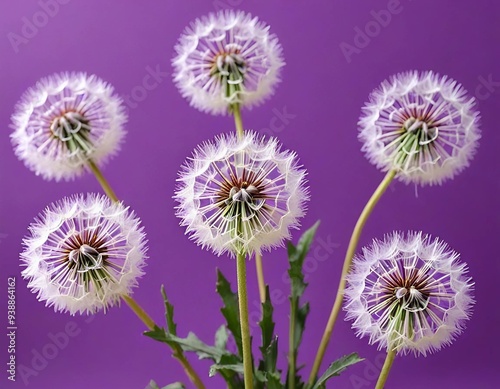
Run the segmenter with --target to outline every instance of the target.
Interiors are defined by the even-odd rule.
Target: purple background
[[[452,346],[426,358],[398,357],[386,388],[499,388],[498,355],[498,253],[499,209],[498,117],[500,85],[482,86],[489,77],[500,82],[499,26],[500,4],[494,1],[400,1],[386,26],[376,25],[373,11],[386,10],[390,2],[229,0],[213,1],[136,1],[68,0],[50,17],[37,1],[2,1],[0,8],[0,67],[1,93],[0,116],[4,134],[0,137],[1,180],[0,227],[0,328],[5,332],[7,276],[17,277],[17,363],[30,367],[34,352],[41,352],[51,341],[48,334],[63,331],[67,323],[74,322],[79,331],[45,368],[27,379],[29,388],[144,388],[151,378],[163,385],[186,378],[163,344],[157,343],[141,335],[142,325],[126,306],[96,316],[93,321],[54,312],[36,300],[20,276],[18,254],[28,224],[48,203],[77,192],[101,191],[91,174],[70,183],[46,182],[26,169],[15,157],[10,144],[8,127],[13,107],[24,90],[40,78],[58,71],[79,70],[95,73],[115,86],[117,93],[128,96],[133,91],[144,100],[132,102],[126,143],[118,157],[103,170],[119,196],[141,216],[150,242],[148,270],[134,296],[159,323],[164,321],[159,288],[163,282],[175,307],[181,336],[192,330],[208,343],[223,320],[215,287],[215,266],[221,267],[228,278],[235,280],[235,261],[200,250],[184,236],[173,211],[174,182],[179,166],[199,142],[234,128],[230,117],[210,117],[191,108],[180,96],[168,75],[143,97],[137,93],[150,66],[171,73],[170,63],[176,39],[190,21],[224,4],[252,12],[271,25],[283,45],[286,61],[282,83],[268,103],[244,114],[245,127],[265,131],[282,109],[295,116],[274,131],[286,148],[296,150],[308,171],[312,197],[303,225],[308,227],[319,218],[323,219],[317,238],[336,243],[325,261],[321,249],[307,261],[309,288],[306,294],[312,308],[299,357],[307,375],[332,304],[345,249],[356,217],[383,175],[365,160],[356,137],[356,122],[369,92],[388,76],[399,71],[431,69],[456,79],[479,98],[483,136],[478,154],[468,169],[441,187],[416,188],[395,182],[381,201],[362,235],[362,245],[395,229],[420,229],[440,237],[462,254],[475,281],[477,303],[467,329]],[[367,361],[346,371],[336,382],[338,388],[367,388],[375,386],[374,364],[380,366],[381,352],[354,336],[349,324],[339,320],[324,364],[346,353],[358,351]],[[287,266],[284,249],[265,255],[265,272],[272,289],[286,293],[289,287],[282,278]],[[282,298],[276,305],[277,332],[281,335],[279,367],[286,369],[288,303]],[[341,41],[353,45],[357,27],[372,29],[370,41],[347,59],[340,49]],[[0,336],[0,388],[25,387],[19,370],[15,385],[6,379],[6,335]],[[21,34],[25,19],[38,21],[38,31],[14,48],[9,39],[9,33]],[[253,262],[249,266],[251,312],[255,322],[258,297]],[[210,364],[191,358],[197,370],[204,376]],[[208,388],[222,388],[221,380],[205,378]]]

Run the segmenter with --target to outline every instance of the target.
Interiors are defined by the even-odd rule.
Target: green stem
[[[151,318],[133,298],[127,295],[122,295],[123,300],[124,300],[131,309],[139,318],[146,326],[148,329],[153,330],[155,329],[156,325],[152,318]]]
[[[296,358],[297,356],[295,350],[295,328],[296,320],[295,322],[296,314],[296,303],[292,297],[291,304],[290,322],[289,345],[289,358],[288,381],[288,389],[295,389],[296,364]]]
[[[246,274],[246,257],[244,253],[239,253],[237,256],[237,268],[238,298],[242,339],[243,353],[244,377],[245,389],[253,389],[253,376],[252,359],[250,338],[249,321]]]
[[[396,355],[396,351],[392,349],[389,349],[383,366],[376,385],[374,389],[383,389],[386,382],[393,363]]]
[[[343,299],[346,282],[346,277],[350,269],[353,257],[355,253],[360,236],[364,226],[368,218],[381,197],[391,183],[397,172],[394,170],[390,170],[379,185],[367,203],[358,219],[350,239],[344,262],[341,276],[335,301],[319,347],[316,356],[309,379],[309,385],[313,385],[315,381],[330,339],[336,321],[340,310],[342,306]]]
[[[232,105],[232,110],[234,117],[237,135],[239,140],[241,140],[242,139],[244,135],[244,131],[242,121],[240,107],[238,103]]]
[[[119,201],[116,195],[106,179],[105,178],[99,168],[95,163],[94,161],[89,159],[88,161],[88,165],[91,170],[95,176],[106,194],[112,201],[117,202]]]

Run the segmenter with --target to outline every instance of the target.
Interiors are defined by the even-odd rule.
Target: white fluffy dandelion
[[[354,320],[352,325],[359,336],[369,336],[370,344],[378,343],[379,348],[392,349],[402,353],[412,352],[425,355],[429,352],[436,351],[449,344],[461,333],[470,316],[473,303],[473,284],[467,274],[467,266],[458,262],[459,254],[452,250],[444,243],[420,232],[409,233],[406,237],[396,232],[385,237],[383,241],[374,240],[371,246],[363,249],[363,255],[354,259],[352,270],[348,277],[349,287],[345,290],[346,302],[347,320]]]
[[[476,150],[480,136],[478,113],[474,111],[475,99],[469,96],[461,85],[446,76],[442,77],[432,72],[419,73],[415,71],[396,75],[382,83],[379,88],[373,91],[368,102],[363,109],[363,114],[359,121],[359,138],[364,143],[363,150],[370,161],[384,171],[395,169],[400,180],[407,183],[412,182],[420,184],[440,184],[445,180],[451,178],[468,166]]]
[[[40,80],[36,85],[25,92],[15,109],[11,126],[14,130],[11,136],[16,154],[29,169],[49,180],[72,179],[85,171],[89,159],[99,165],[104,164],[108,158],[116,154],[125,133],[124,126],[127,119],[121,100],[114,92],[111,86],[95,76],[82,73],[61,73]]]
[[[223,135],[210,142],[204,143],[198,147],[179,173],[179,185],[175,197],[179,204],[177,208],[177,216],[182,219],[181,225],[186,226],[186,231],[197,244],[208,247],[219,255],[227,251],[234,255],[240,253],[260,253],[262,249],[268,249],[281,245],[285,239],[290,237],[290,229],[298,226],[298,219],[304,215],[308,192],[305,186],[305,171],[298,166],[296,154],[290,151],[281,151],[276,139],[265,139],[252,132],[246,132],[242,140],[238,140],[235,134]]]
[[[63,199],[48,206],[29,228],[31,234],[24,239],[24,250],[21,254],[22,265],[27,267],[22,271],[23,277],[29,281],[28,287],[37,294],[40,301],[46,301],[46,306],[54,306],[55,311],[67,311],[71,314],[87,312],[92,313],[120,302],[121,296],[130,294],[132,288],[136,286],[138,277],[142,275],[146,257],[145,235],[138,219],[122,203],[112,203],[108,198],[90,194],[86,196],[81,195]]]
[[[281,47],[275,35],[269,33],[269,26],[249,14],[231,11],[221,11],[196,20],[188,27],[180,38],[176,48],[177,55],[173,60],[174,80],[182,95],[190,101],[191,105],[202,111],[214,114],[226,114],[231,104],[237,103],[244,107],[250,108],[261,103],[272,94],[275,86],[280,80],[280,70],[284,65]]]

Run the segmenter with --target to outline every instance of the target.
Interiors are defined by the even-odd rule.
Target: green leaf
[[[215,337],[215,346],[210,346],[201,341],[194,333],[189,333],[186,338],[181,338],[177,336],[177,326],[174,320],[174,308],[167,298],[163,285],[161,291],[166,310],[166,314],[167,330],[156,326],[152,331],[145,332],[146,335],[158,341],[168,344],[174,352],[173,356],[177,358],[185,351],[195,352],[200,359],[210,359],[221,366],[226,365],[234,365],[242,362],[240,357],[231,353],[227,350],[228,332],[224,325],[217,330]],[[225,380],[229,389],[236,389],[241,387],[242,378],[227,368],[220,368],[219,372]],[[180,386],[172,386],[172,389],[178,388]],[[230,287],[228,283],[227,284],[230,292]]]
[[[165,313],[166,318],[167,326],[169,333],[173,335],[177,335],[177,326],[175,322],[174,321],[174,307],[169,301],[166,294],[165,289],[163,284],[161,287],[161,291],[163,298],[166,310],[166,315]]]
[[[242,381],[240,376],[235,373],[230,367],[241,363],[240,357],[229,352],[228,350],[217,347],[210,346],[201,341],[195,334],[189,333],[187,338],[180,338],[165,331],[164,329],[156,327],[153,331],[146,332],[145,335],[162,342],[164,342],[175,347],[179,347],[184,351],[195,352],[200,359],[210,359],[215,362],[216,368],[210,370],[214,373],[218,371],[222,376],[230,389],[242,388]]]
[[[265,356],[268,348],[271,344],[274,338],[274,332],[275,324],[273,320],[273,308],[272,304],[270,300],[269,292],[269,288],[267,285],[266,290],[266,301],[262,305],[262,318],[259,324],[262,331],[262,345],[260,348],[265,361]]]
[[[304,261],[309,251],[316,232],[319,225],[319,220],[314,226],[307,230],[300,238],[297,247],[290,242],[288,244],[288,257],[290,266],[288,272],[291,284],[290,305],[290,339],[289,362],[287,378],[287,386],[292,378],[295,382],[295,388],[302,388],[304,384],[299,376],[296,374],[299,369],[296,364],[299,346],[300,346],[305,326],[306,319],[310,309],[308,303],[301,305],[300,300],[307,286],[304,281],[303,266]]]
[[[227,350],[222,350],[218,348],[210,346],[201,341],[194,333],[189,333],[187,337],[183,339],[174,337],[177,344],[181,346],[183,350],[187,351],[191,351],[196,353],[200,359],[211,359],[218,363],[219,363],[223,355],[231,355]]]
[[[186,338],[180,338],[167,332],[162,328],[156,327],[154,330],[145,332],[144,334],[158,341],[166,343],[170,345],[178,345],[185,351],[195,352],[200,359],[212,359],[214,362],[219,363],[223,355],[233,355],[226,350],[207,345],[203,342],[193,333],[189,333]]]
[[[169,337],[165,330],[161,327],[155,326],[154,330],[144,332],[144,336],[145,335],[157,341],[169,344]]]
[[[277,363],[278,345],[277,339],[274,335],[275,324],[273,320],[273,307],[270,299],[269,288],[267,285],[266,290],[266,301],[262,305],[262,318],[259,323],[262,333],[262,345],[260,349],[262,355],[262,359],[259,364],[259,370],[263,375],[263,382],[267,382],[266,387],[271,388],[275,387],[278,382],[281,388],[282,386],[280,379],[280,373],[276,368]]]
[[[259,365],[259,369],[269,374],[277,372],[279,376],[279,371],[276,369],[278,352],[278,337],[276,336],[271,342],[265,350],[261,348],[263,359]]]
[[[332,363],[325,372],[318,380],[315,384],[312,389],[322,389],[326,388],[326,383],[330,378],[334,376],[338,376],[346,369],[350,366],[355,364],[363,360],[357,353],[352,353],[341,358]]]
[[[296,247],[290,242],[288,242],[288,253],[290,268],[288,272],[290,277],[292,288],[292,297],[300,297],[303,293],[307,285],[304,281],[304,276],[302,271],[302,267],[311,245],[320,222],[318,221],[308,230],[300,238]]]
[[[227,327],[233,336],[238,349],[239,355],[243,356],[242,345],[242,340],[239,313],[238,299],[237,294],[232,291],[229,283],[220,270],[217,270],[217,283],[216,288],[217,292],[222,298],[224,305],[221,309],[221,311],[227,322]]]

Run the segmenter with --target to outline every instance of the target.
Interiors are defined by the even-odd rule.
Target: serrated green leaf
[[[317,221],[312,227],[305,231],[299,239],[298,244],[295,246],[292,244],[294,250],[289,251],[289,261],[294,262],[298,261],[303,262],[307,254],[314,239],[315,235],[321,221]]]
[[[230,369],[222,367],[225,366],[229,366],[241,363],[240,357],[224,349],[210,346],[202,342],[195,334],[191,333],[185,338],[180,338],[168,333],[162,328],[156,328],[152,331],[146,332],[145,335],[162,342],[168,343],[180,348],[184,351],[188,351],[195,352],[200,359],[210,359],[215,362],[216,365],[221,365],[220,369],[214,369],[213,371],[219,371],[226,382],[229,388],[242,388],[241,378]]]
[[[279,371],[276,369],[278,353],[278,337],[276,336],[271,342],[268,346],[263,352],[263,370],[270,374],[277,372],[279,377]]]
[[[259,324],[262,334],[262,345],[260,349],[265,359],[265,354],[272,341],[273,341],[275,324],[273,320],[273,308],[272,304],[270,300],[269,292],[269,288],[267,285],[266,290],[266,301],[262,305],[262,318]]]
[[[144,336],[145,335],[151,338],[160,342],[166,343],[168,344],[169,343],[169,339],[167,335],[167,334],[163,328],[155,326],[156,327],[152,330],[144,332]]]
[[[319,225],[319,221],[302,235],[296,247],[292,242],[288,242],[288,257],[290,266],[288,272],[290,279],[291,286],[290,303],[290,332],[289,336],[290,340],[289,344],[290,348],[288,362],[287,387],[292,379],[297,389],[303,388],[304,384],[301,379],[297,374],[298,369],[296,365],[298,351],[302,338],[305,327],[306,319],[309,312],[309,303],[301,305],[300,300],[307,286],[304,281],[303,266],[304,261],[309,251],[316,232]]]
[[[215,335],[215,347],[220,349],[225,350],[227,349],[228,335],[228,333],[225,325],[222,325],[217,331]]]
[[[280,371],[278,371],[276,367],[277,363],[278,347],[277,337],[274,334],[275,324],[273,320],[273,312],[274,310],[270,298],[269,288],[267,285],[266,290],[266,301],[262,305],[262,317],[259,323],[262,334],[262,345],[260,349],[262,355],[262,359],[259,363],[259,368],[255,372],[256,383],[255,388],[277,389],[282,389],[283,385],[280,380]]]
[[[174,307],[169,301],[166,294],[165,289],[163,284],[161,287],[161,292],[165,306],[166,312],[165,316],[166,316],[167,327],[170,334],[175,335],[177,335],[177,326],[175,322],[174,321]]]
[[[341,358],[333,362],[315,384],[312,389],[321,389],[326,388],[326,383],[330,378],[334,376],[338,376],[345,370],[350,366],[364,360],[356,353],[352,353]]]
[[[215,340],[215,347],[210,346],[201,341],[195,334],[191,333],[185,338],[177,337],[177,327],[174,318],[174,308],[168,299],[163,285],[161,291],[166,310],[166,314],[167,330],[156,326],[153,330],[144,333],[146,335],[158,341],[166,343],[172,348],[174,357],[179,358],[186,351],[195,352],[200,359],[210,359],[217,363],[225,364],[234,364],[242,362],[239,357],[229,352],[226,348],[228,337],[227,329],[224,325],[220,327],[216,333]],[[230,370],[226,369],[219,372],[226,381],[229,389],[236,389],[242,386],[240,384],[241,379]],[[185,388],[182,386],[169,386],[170,389]],[[171,385],[179,385],[177,383]]]
[[[218,363],[219,363],[223,355],[231,355],[228,351],[224,350],[214,347],[208,345],[203,342],[193,333],[189,333],[187,337],[183,339],[175,337],[177,343],[181,346],[183,350],[187,351],[191,351],[196,353],[200,359],[211,359]]]
[[[182,350],[187,351],[195,352],[200,359],[212,359],[214,362],[219,363],[223,355],[233,355],[226,350],[223,350],[206,344],[199,339],[194,333],[189,333],[186,338],[180,338],[167,332],[162,328],[156,327],[154,330],[145,332],[144,334],[158,341],[174,345],[180,346]]]
[[[237,294],[232,291],[229,283],[220,270],[217,270],[217,283],[216,288],[217,292],[222,298],[224,305],[221,309],[221,311],[227,322],[227,327],[231,333],[235,341],[240,356],[243,356],[242,345],[242,340],[239,313],[238,299]]]
[[[311,245],[320,222],[318,221],[301,236],[296,247],[290,242],[288,242],[288,256],[290,267],[288,273],[290,277],[292,289],[292,297],[300,297],[303,293],[307,285],[304,281],[304,277],[302,267]]]

